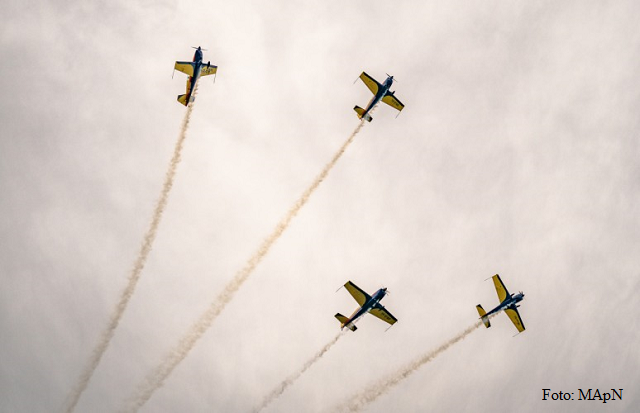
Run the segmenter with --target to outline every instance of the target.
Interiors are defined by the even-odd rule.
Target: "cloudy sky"
[[[106,412],[117,410],[244,264],[359,123],[352,106],[365,106],[371,94],[361,82],[352,83],[363,70],[382,82],[388,72],[399,80],[393,87],[406,107],[400,116],[388,106],[380,106],[324,182],[203,338],[141,410],[147,412],[250,411],[276,386],[335,336],[339,328],[334,313],[350,314],[357,306],[345,290],[334,291],[349,279],[370,293],[385,285],[392,293],[382,302],[401,321],[391,329],[368,315],[269,407],[268,411],[324,411],[451,338],[477,320],[476,303],[490,309],[498,302],[492,282],[483,280],[498,272],[511,292],[526,292],[520,311],[528,331],[513,339],[516,330],[504,314],[494,318],[492,329],[479,329],[371,404],[367,411],[631,411],[640,404],[640,295],[640,146],[638,142],[640,99],[640,7],[635,1],[442,1],[438,2],[338,1],[71,1],[3,0],[0,18],[0,284],[0,412],[58,411],[79,377],[123,290],[160,192],[185,111],[175,98],[184,91],[186,76],[171,73],[175,60],[191,60],[194,45],[208,48],[204,58],[219,66],[217,81],[202,79],[174,185],[151,253],[135,293],[109,347],[76,410]],[[622,402],[542,402],[542,389],[563,390],[624,388]]]

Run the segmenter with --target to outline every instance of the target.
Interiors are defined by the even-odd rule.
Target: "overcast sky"
[[[202,79],[177,175],[154,247],[120,327],[78,405],[78,411],[107,412],[117,410],[247,260],[359,123],[352,106],[367,104],[371,93],[356,78],[363,70],[382,83],[386,72],[397,77],[396,95],[406,106],[402,114],[383,104],[223,313],[141,411],[148,412],[251,411],[269,392],[335,336],[339,326],[334,313],[349,314],[358,306],[345,290],[334,291],[349,279],[371,294],[384,285],[392,293],[382,302],[400,321],[392,328],[368,315],[277,400],[267,411],[323,411],[444,342],[477,320],[476,303],[490,309],[499,303],[492,282],[483,280],[498,272],[511,292],[525,291],[520,312],[527,330],[520,336],[505,314],[494,318],[492,329],[479,329],[369,406],[371,412],[404,411],[634,411],[640,403],[640,165],[640,81],[640,5],[634,1],[441,1],[437,2],[341,1],[61,1],[3,0],[0,23],[0,412],[41,412],[60,409],[102,333],[126,282],[158,197],[185,110],[175,99],[184,92],[186,75],[171,72],[175,60],[191,60],[194,46],[206,47],[205,59],[219,66],[217,80]],[[542,402],[542,388],[577,392],[577,388],[624,388],[622,402]]]

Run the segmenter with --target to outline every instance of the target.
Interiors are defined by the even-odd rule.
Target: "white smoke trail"
[[[292,220],[306,203],[340,158],[364,125],[364,120],[357,127],[310,186],[296,202],[279,224],[275,228],[273,232],[267,237],[241,270],[239,270],[209,307],[189,329],[187,333],[181,338],[177,345],[166,357],[147,377],[139,386],[136,392],[128,401],[124,411],[129,412],[135,412],[146,403],[155,391],[160,387],[175,368],[187,355],[196,343],[233,298],[236,293],[289,225]]]
[[[254,410],[256,413],[267,407],[270,403],[276,399],[306,371],[316,362],[337,342],[339,338],[343,336],[343,332],[340,332],[319,351],[302,366],[302,368],[284,380],[268,395],[264,398],[260,406]]]
[[[78,382],[68,397],[66,403],[66,412],[71,413],[75,408],[82,394],[86,388],[109,344],[133,294],[154,242],[163,212],[167,204],[170,191],[173,185],[174,179],[181,157],[181,153],[188,128],[193,107],[193,103],[188,105],[174,150],[160,195],[153,213],[150,225],[145,235],[137,257],[128,278],[128,283],[122,292],[118,303],[110,318],[106,328],[102,333],[98,343],[91,354],[88,364],[81,374]],[[194,98],[197,90],[197,84],[193,92]]]
[[[361,392],[352,396],[346,401],[331,411],[343,411],[356,412],[361,410],[376,400],[377,398],[386,393],[425,364],[430,362],[453,345],[460,341],[477,329],[482,323],[482,321],[478,321],[434,350],[427,353],[397,371],[389,376],[370,385]]]

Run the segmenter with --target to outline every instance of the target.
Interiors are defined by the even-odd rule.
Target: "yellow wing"
[[[209,66],[203,65],[201,69],[201,76],[205,76],[209,75],[214,74],[217,72],[217,66],[211,65]]]
[[[392,94],[388,94],[382,98],[382,102],[383,102],[391,106],[401,112],[404,107],[404,104],[403,104]]]
[[[505,312],[516,327],[520,333],[521,332],[525,330],[525,329],[518,311],[514,308],[506,308]]]
[[[371,314],[384,321],[390,324],[391,325],[395,324],[398,320],[389,312],[381,305],[371,310],[370,313]]]
[[[501,280],[499,275],[497,274],[492,277],[497,293],[500,302],[504,301],[509,295],[508,291]]]
[[[350,281],[348,281],[344,286],[357,302],[362,308],[366,301],[370,299],[370,296]]]
[[[376,95],[381,85],[374,79],[365,72],[361,73],[360,78],[374,95]]]
[[[194,69],[194,65],[193,62],[188,62],[176,61],[174,68],[174,69],[184,73],[188,75],[189,76],[193,76]]]

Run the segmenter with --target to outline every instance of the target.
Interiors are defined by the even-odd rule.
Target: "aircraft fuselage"
[[[382,299],[386,294],[386,288],[381,288],[372,295],[371,298],[364,303],[363,306],[358,309],[350,316],[348,321],[343,325],[346,327],[352,324],[359,318],[372,310]]]
[[[512,294],[506,298],[496,307],[490,311],[486,315],[487,317],[491,315],[499,312],[509,308],[513,308],[520,307],[516,305],[516,304],[524,299],[524,293],[519,293],[517,294]]]
[[[198,47],[195,52],[193,60],[194,64],[194,69],[193,76],[190,77],[189,80],[190,87],[186,97],[186,102],[190,102],[192,94],[195,89],[196,83],[200,76],[201,71],[203,63],[202,62],[203,58],[203,54],[201,49],[202,48]]]
[[[386,80],[378,90],[375,96],[369,102],[362,117],[363,118],[376,106],[387,93],[391,87],[393,83],[393,76],[388,76]],[[395,92],[391,92],[388,94],[392,94]]]
[[[197,82],[200,77],[202,68],[205,64],[203,62],[203,55],[202,50],[199,46],[195,53],[193,59],[194,65],[194,69],[193,76],[189,77],[190,84],[190,88],[188,92],[186,101],[189,102]],[[210,67],[210,61],[205,65]]]

